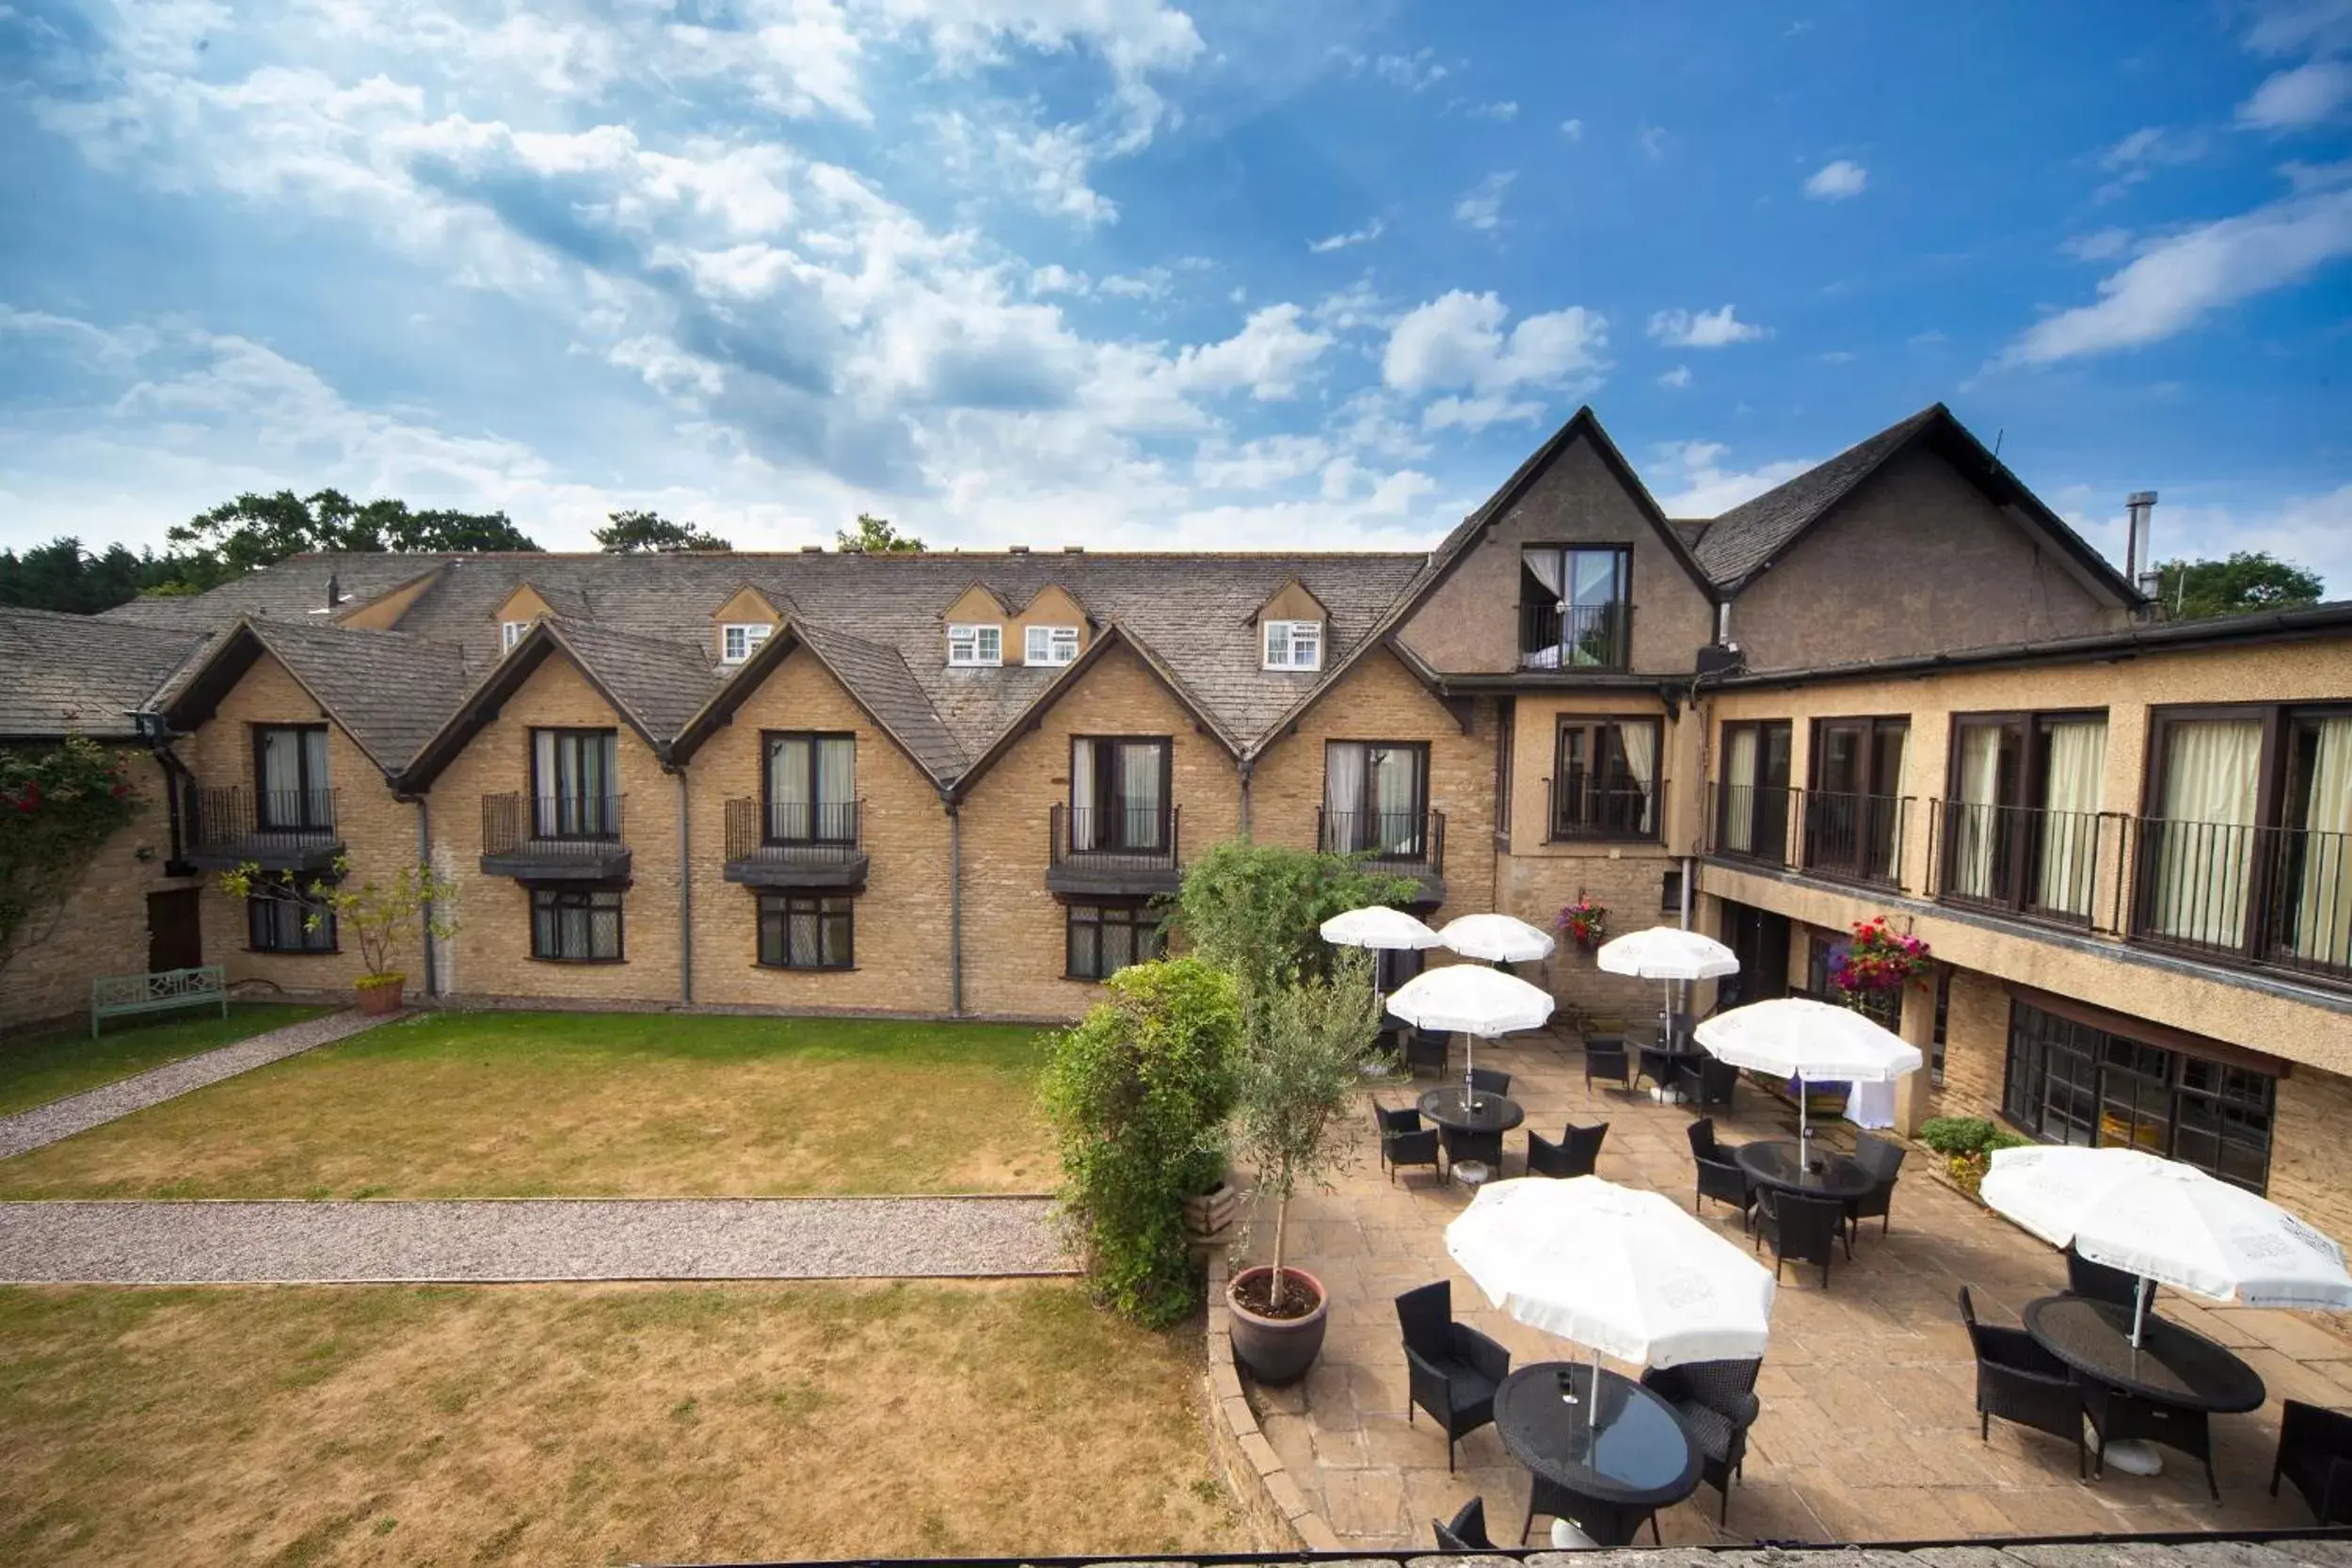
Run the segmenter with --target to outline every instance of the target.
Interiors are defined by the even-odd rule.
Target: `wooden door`
[[[147,898],[149,938],[148,969],[152,972],[202,965],[199,889],[190,888],[152,892]]]

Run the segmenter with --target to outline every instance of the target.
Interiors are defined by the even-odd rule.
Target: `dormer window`
[[[767,640],[774,629],[767,623],[727,623],[721,628],[721,656],[723,664],[731,665],[743,664]]]
[[[1320,668],[1323,641],[1323,623],[1320,621],[1270,619],[1263,622],[1263,666],[1268,669],[1286,670],[1316,670]]]
[[[1080,651],[1080,629],[1074,626],[1032,626],[1026,629],[1024,663],[1032,665],[1065,665],[1074,662]]]
[[[948,633],[948,662],[951,666],[999,666],[1002,662],[1001,627],[994,624],[951,624]]]
[[[509,620],[501,622],[501,641],[502,654],[512,650],[527,633],[532,623],[526,620]]]

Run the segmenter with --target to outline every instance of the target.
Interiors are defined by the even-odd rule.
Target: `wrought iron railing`
[[[1643,785],[1621,778],[1602,778],[1588,775],[1570,775],[1566,778],[1547,780],[1546,841],[1587,840],[1656,840],[1662,836],[1667,781],[1656,778]]]
[[[337,792],[331,789],[298,791],[260,791],[234,786],[190,788],[187,819],[193,827],[189,848],[197,851],[241,845],[258,850],[322,845],[337,840]]]
[[[1562,607],[1554,600],[1523,601],[1520,621],[1520,665],[1525,669],[1624,670],[1630,665],[1630,624],[1634,606],[1624,601]]]
[[[851,860],[863,852],[861,802],[768,802],[743,796],[725,803],[726,856],[730,862],[779,857],[795,861]]]
[[[1445,813],[1437,810],[1343,812],[1318,808],[1318,847],[1324,852],[1363,856],[1368,865],[1435,875],[1444,870]]]
[[[1795,792],[1784,786],[1731,785],[1719,783],[1710,792],[1711,812],[1706,841],[1711,855],[1779,865],[1787,864]]]
[[[2095,926],[2099,869],[2105,853],[2103,841],[2120,833],[2123,819],[2102,814],[1960,801],[1933,801],[1930,806],[1935,896],[1942,902],[2024,915],[2086,927]]]
[[[2131,936],[2137,941],[2201,956],[2250,962],[2339,982],[2352,979],[2352,837],[2343,833],[2146,818],[2130,819],[2135,842]]]
[[[535,855],[602,855],[623,840],[623,795],[562,794],[535,796],[520,792],[484,795],[482,799],[482,853],[487,856],[511,855],[526,848]]]
[[[1911,797],[1833,792],[1791,792],[1800,797],[1802,869],[1816,874],[1841,880],[1900,887],[1903,847]]]
[[[1057,802],[1049,810],[1049,854],[1051,865],[1072,864],[1105,870],[1169,870],[1178,865],[1180,809],[1172,805],[1111,808],[1072,807]]]

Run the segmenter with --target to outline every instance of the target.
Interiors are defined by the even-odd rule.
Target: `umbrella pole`
[[[1597,1410],[1599,1402],[1600,1377],[1602,1373],[1600,1351],[1593,1346],[1591,1350],[1591,1378],[1588,1385],[1587,1403],[1589,1434],[1595,1432],[1597,1428]]]
[[[2131,1336],[2131,1345],[2136,1352],[2141,1348],[2149,1291],[2145,1275],[2136,1276],[2133,1327]]]

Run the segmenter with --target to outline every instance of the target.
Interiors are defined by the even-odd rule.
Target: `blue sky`
[[[760,548],[822,539],[862,508],[898,518],[938,546],[1419,547],[1438,536],[1588,399],[1672,513],[1707,516],[1939,398],[2112,554],[2126,491],[2155,487],[2161,552],[2272,548],[2352,587],[2352,0],[2219,4],[1722,5],[1336,4],[1301,0],[622,0],[508,6],[489,0],[0,0],[0,545],[73,534],[141,541],[240,488],[318,488],[508,511],[546,546],[580,548],[608,509],[649,505]]]

